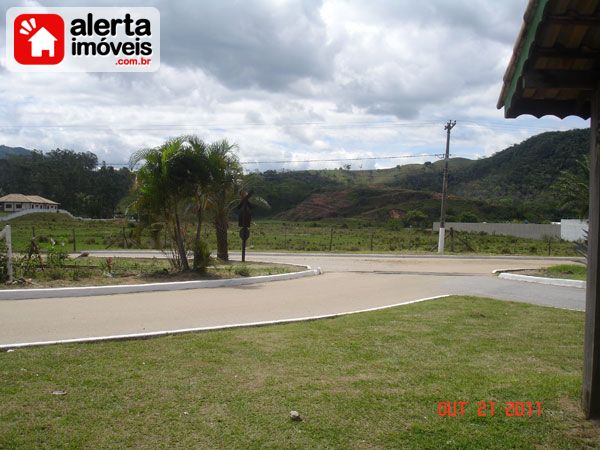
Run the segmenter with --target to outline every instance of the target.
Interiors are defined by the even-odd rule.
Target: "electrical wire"
[[[432,157],[443,158],[444,154],[414,154],[412,155],[386,156],[376,157],[358,157],[342,158],[320,159],[292,160],[281,160],[259,161],[241,161],[240,164],[245,165],[276,164],[289,164],[302,163],[325,162],[363,161],[364,160],[387,160],[411,158]],[[129,166],[129,163],[112,163],[104,162],[105,166],[120,167]]]
[[[276,164],[301,163],[324,162],[333,162],[352,161],[375,160],[384,160],[408,158],[431,157],[444,157],[440,154],[419,154],[417,155],[386,156],[378,157],[366,157],[346,158],[324,159],[293,160],[260,161],[242,161],[241,164],[249,165],[252,164]]]
[[[365,128],[369,129],[392,128],[417,128],[441,126],[441,122],[435,121],[405,122],[399,121],[368,121],[331,123],[307,121],[305,122],[255,123],[235,124],[213,123],[179,124],[152,124],[137,126],[122,126],[106,124],[102,125],[92,124],[0,124],[0,129],[71,129],[94,130],[127,131],[166,131],[170,130],[202,128],[217,129],[242,129],[299,127],[308,126],[326,129]],[[469,127],[485,128],[503,130],[546,131],[552,128],[538,125],[526,125],[509,122],[493,122],[466,120],[457,120],[460,124]]]

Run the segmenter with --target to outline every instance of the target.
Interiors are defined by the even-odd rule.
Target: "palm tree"
[[[187,195],[189,191],[190,164],[194,159],[184,137],[169,140],[159,147],[139,151],[129,159],[132,166],[143,160],[144,164],[137,173],[136,186],[138,193],[136,204],[138,210],[147,213],[150,217],[162,219],[171,232],[178,258],[178,264],[185,270],[190,270],[186,252],[180,210],[181,199]]]
[[[572,171],[562,171],[556,183],[556,190],[558,195],[562,202],[562,208],[576,211],[580,218],[587,218],[589,210],[589,174],[590,160],[589,155],[586,155],[578,160],[576,170]]]
[[[196,228],[193,246],[194,259],[193,264],[194,270],[203,271],[205,270],[210,253],[207,245],[201,240],[201,232],[204,215],[209,203],[209,187],[212,181],[212,175],[208,157],[208,145],[202,140],[196,136],[188,136],[185,138],[189,148],[185,151],[189,152],[187,159],[189,173],[187,182],[189,186],[191,202],[193,206],[196,216]]]
[[[232,209],[238,201],[238,195],[242,182],[242,171],[241,166],[237,157],[232,151],[238,147],[234,144],[230,144],[226,139],[212,143],[208,148],[208,162],[211,174],[211,181],[207,191],[208,197],[207,199],[213,212],[213,217],[217,242],[217,257],[224,261],[228,261],[228,240],[227,238],[229,215]]]
[[[178,266],[185,270],[189,270],[185,241],[184,224],[190,224],[189,210],[193,209],[195,213],[194,220],[196,229],[193,244],[195,270],[204,270],[210,253],[206,243],[201,240],[201,231],[205,210],[211,210],[216,232],[217,246],[217,258],[228,261],[228,241],[227,237],[229,217],[232,211],[239,202],[239,193],[246,190],[244,185],[241,166],[234,150],[237,146],[223,140],[208,145],[196,136],[182,136],[168,141],[160,147],[139,151],[130,160],[131,166],[143,161],[145,162],[137,174],[136,186],[138,194],[137,205],[139,211],[144,212],[151,218],[160,218],[171,233]],[[254,195],[253,200],[268,207],[267,202]]]

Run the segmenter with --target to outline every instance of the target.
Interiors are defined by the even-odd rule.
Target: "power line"
[[[294,160],[282,160],[260,161],[241,161],[240,164],[247,165],[272,164],[288,164],[301,163],[324,162],[362,161],[365,160],[385,160],[411,158],[432,157],[442,158],[445,155],[439,154],[416,154],[412,155],[389,156],[373,157],[362,157],[342,158],[320,159]],[[103,162],[107,166],[120,167],[129,166],[129,163],[115,163]]]
[[[324,162],[358,161],[369,160],[385,160],[396,159],[409,158],[432,157],[441,157],[444,155],[436,154],[420,154],[416,155],[389,156],[377,157],[368,157],[346,158],[324,159],[295,160],[262,161],[242,161],[241,164],[276,164],[299,163]]]
[[[255,128],[309,126],[315,126],[323,128],[367,127],[414,127],[433,126],[436,122],[407,122],[385,121],[365,121],[361,122],[341,122],[337,123],[317,122],[246,123],[241,124],[206,123],[186,124],[151,124],[135,127],[125,127],[110,125],[76,124],[0,124],[0,129],[24,128],[49,129],[63,128],[74,129],[88,129],[133,131],[137,130],[144,131],[195,128]]]
[[[343,129],[352,127],[374,129],[399,128],[414,128],[431,127],[438,124],[434,121],[409,122],[393,121],[367,121],[331,123],[323,122],[305,121],[307,122],[255,123],[236,124],[218,123],[174,124],[152,124],[136,126],[122,126],[106,124],[102,125],[94,124],[0,124],[0,129],[70,129],[93,130],[124,131],[158,131],[181,130],[198,128],[223,129],[281,128],[311,126],[323,129]],[[467,127],[474,127],[504,130],[545,131],[553,128],[536,125],[523,125],[516,123],[496,123],[468,120],[463,121]]]

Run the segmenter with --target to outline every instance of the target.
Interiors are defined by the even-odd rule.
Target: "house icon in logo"
[[[55,65],[60,63],[63,59],[65,55],[65,25],[61,16],[57,14],[21,14],[14,19],[14,29],[13,33],[14,49],[14,58],[17,63],[25,65]]]
[[[31,44],[31,57],[43,57],[42,51],[49,51],[49,57],[55,57],[55,43],[58,39],[51,34],[46,28],[42,27],[30,38],[28,40]]]

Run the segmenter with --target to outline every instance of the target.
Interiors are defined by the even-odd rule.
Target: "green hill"
[[[449,217],[458,219],[466,214],[474,214],[481,220],[518,220],[541,221],[557,220],[561,217],[576,216],[576,212],[563,208],[555,192],[557,179],[563,171],[572,172],[579,170],[577,163],[589,150],[589,129],[578,129],[562,132],[550,132],[537,135],[486,158],[471,160],[463,158],[451,158],[449,162],[449,191],[454,197],[455,205],[450,204]],[[432,220],[439,215],[439,203],[434,193],[441,192],[443,160],[421,164],[410,164],[382,170],[315,170],[284,172],[270,171],[249,175],[250,182],[260,194],[268,200],[272,207],[271,214],[289,218],[317,219],[323,217],[374,215],[383,218],[393,216],[394,209],[401,213],[416,209],[426,213]],[[421,191],[422,198],[416,201],[414,191]],[[334,206],[337,198],[339,207]],[[321,207],[322,214],[316,213]]]
[[[294,221],[311,220],[340,217],[353,217],[379,221],[397,220],[422,222],[428,224],[439,217],[441,194],[424,191],[416,191],[380,186],[365,186],[348,189],[313,194],[295,207],[291,209],[278,214],[278,218]],[[482,200],[465,199],[451,194],[448,201],[448,219],[458,221],[473,221],[484,220],[489,221],[502,220],[511,214],[510,206],[494,205]]]

